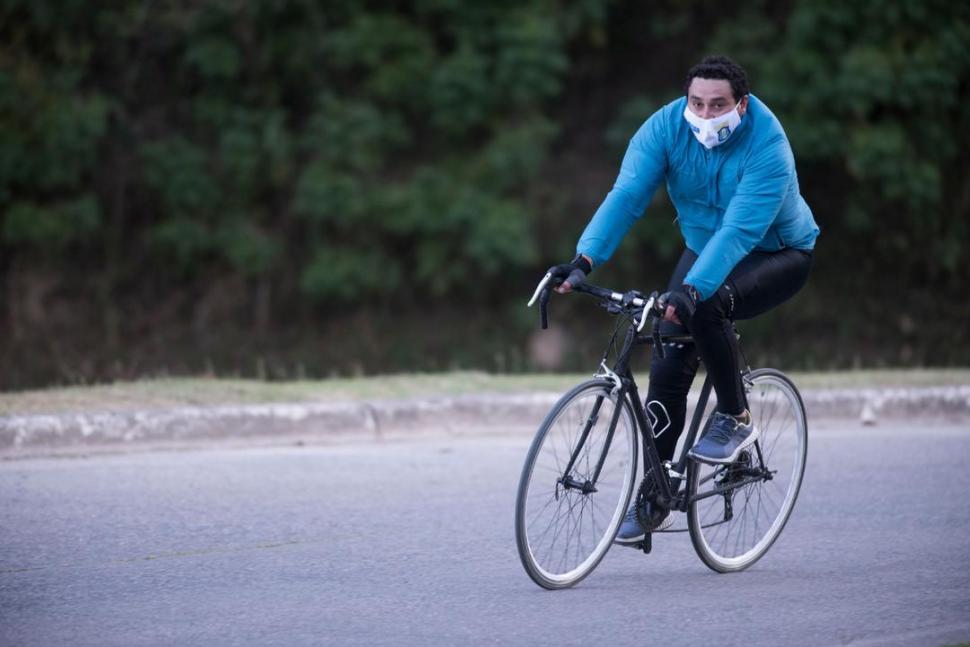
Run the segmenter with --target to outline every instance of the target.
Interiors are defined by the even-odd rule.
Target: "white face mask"
[[[701,144],[710,149],[725,142],[740,124],[741,119],[737,104],[732,110],[720,116],[709,119],[704,119],[696,115],[690,110],[689,106],[685,107],[684,116],[693,134]]]

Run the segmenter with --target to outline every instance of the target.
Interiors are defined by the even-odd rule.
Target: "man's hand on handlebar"
[[[554,291],[560,294],[567,294],[572,291],[573,287],[582,283],[585,281],[585,275],[581,270],[575,269],[564,279],[562,279],[562,283],[554,288]]]
[[[677,316],[676,312],[673,306],[667,304],[663,318],[664,320],[672,322],[679,325],[683,324]]]
[[[566,294],[570,292],[572,288],[584,282],[587,274],[591,272],[592,268],[592,264],[589,258],[579,253],[570,263],[557,265],[549,268],[548,272],[552,277],[552,281],[556,292],[562,294]]]
[[[679,289],[661,295],[660,304],[664,314],[663,319],[689,328],[697,303],[700,299],[696,290],[693,286],[685,284]]]

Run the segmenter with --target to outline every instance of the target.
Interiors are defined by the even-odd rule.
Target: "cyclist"
[[[749,92],[746,73],[737,63],[724,56],[708,56],[688,71],[684,94],[650,116],[631,139],[615,184],[581,235],[573,261],[549,269],[562,283],[556,290],[563,294],[610,258],[634,222],[640,218],[664,178],[686,246],[660,302],[666,305],[660,331],[664,334],[692,334],[694,345],[667,345],[664,359],[654,349],[646,407],[662,460],[671,460],[685,421],[687,394],[702,357],[718,398],[711,428],[690,450],[691,457],[709,463],[731,463],[759,437],[748,409],[740,373],[738,346],[732,321],[755,317],[791,298],[807,281],[819,228],[799,191],[792,150],[779,121],[763,102]],[[642,528],[633,504],[615,539],[620,544],[637,545],[648,531],[663,527],[668,511],[651,509],[648,502],[641,518],[649,520],[649,528]]]

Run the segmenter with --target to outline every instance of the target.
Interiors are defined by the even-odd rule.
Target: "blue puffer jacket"
[[[668,193],[676,209],[679,225],[687,247],[699,255],[685,279],[705,300],[716,291],[736,264],[752,250],[776,251],[783,248],[812,249],[820,231],[807,204],[800,195],[792,150],[780,123],[766,105],[752,95],[740,125],[725,143],[708,150],[696,140],[683,116],[687,98],[676,99],[653,114],[631,139],[614,186],[591,220],[577,245],[577,252],[591,257],[595,266],[608,261],[632,225],[642,215],[662,179],[666,178]]]

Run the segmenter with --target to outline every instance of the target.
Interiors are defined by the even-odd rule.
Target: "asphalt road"
[[[719,576],[701,564],[685,534],[658,537],[650,557],[617,546],[589,578],[572,590],[548,593],[531,583],[518,563],[512,529],[515,487],[529,437],[523,435],[458,438],[433,437],[385,444],[173,451],[0,463],[0,645],[641,645],[645,644],[790,645],[947,645],[970,640],[970,425],[951,423],[863,427],[849,421],[813,427],[809,463],[802,494],[787,529],[766,557],[745,573]]]

